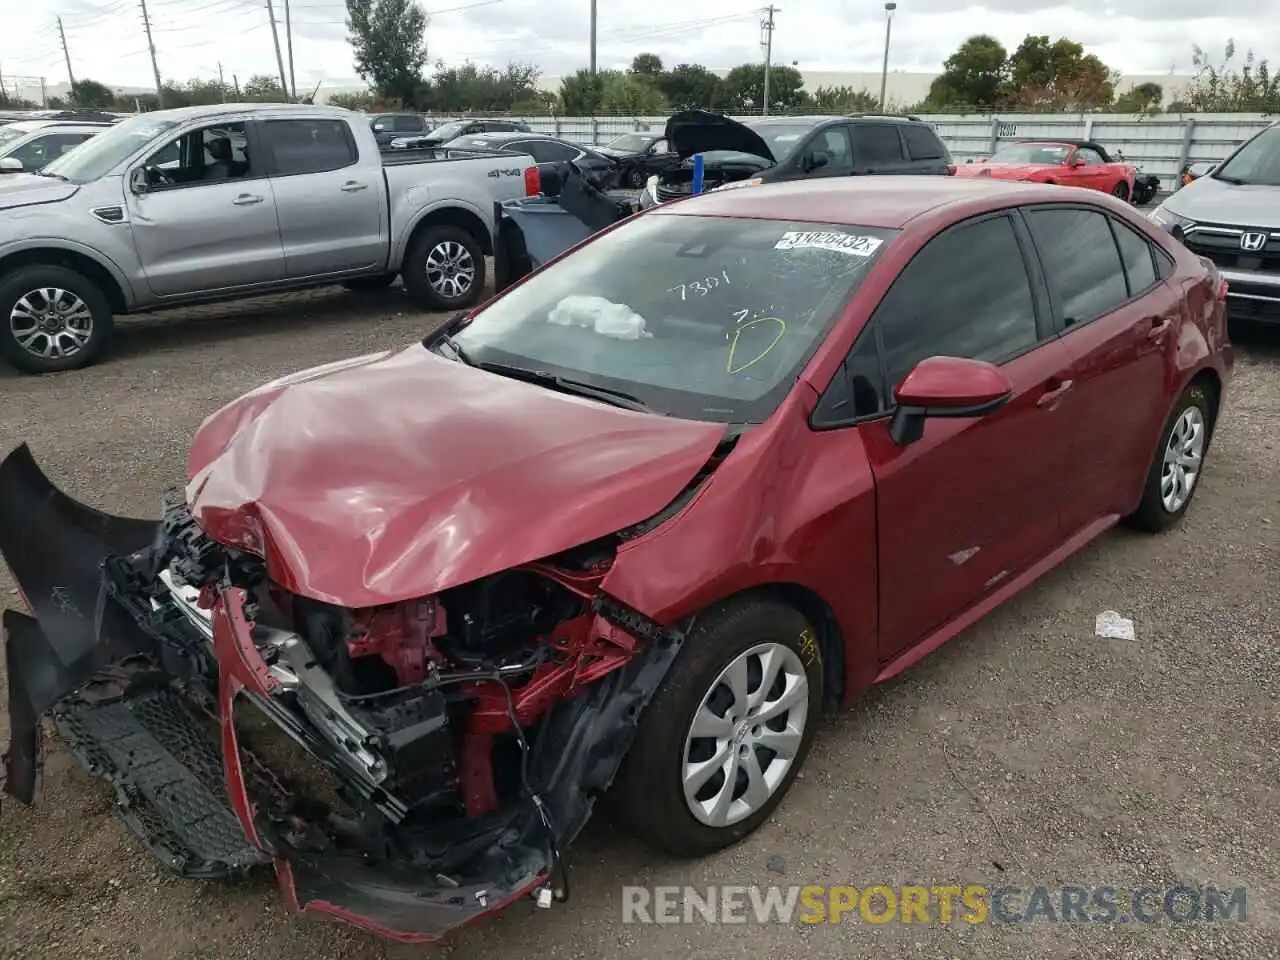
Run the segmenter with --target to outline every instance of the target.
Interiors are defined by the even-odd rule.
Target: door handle
[[[361,183],[354,181],[348,181],[342,185],[340,189],[345,192],[357,192],[367,189],[367,184]]]
[[[1168,331],[1172,324],[1172,322],[1169,318],[1156,316],[1148,319],[1150,326],[1147,335],[1149,339],[1155,340],[1160,338]]]
[[[233,200],[233,204],[238,205],[250,205],[262,202],[264,198],[260,195],[244,194],[240,194]]]
[[[1073,387],[1074,380],[1061,380],[1057,378],[1051,378],[1046,385],[1046,390],[1037,401],[1037,406],[1047,406],[1058,400]]]

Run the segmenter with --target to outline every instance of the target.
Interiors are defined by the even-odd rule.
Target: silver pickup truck
[[[12,174],[0,179],[0,356],[25,372],[47,372],[87,366],[100,356],[111,338],[114,315],[339,283],[358,290],[388,286],[399,274],[409,295],[429,310],[455,310],[477,302],[485,283],[485,256],[493,253],[494,203],[539,192],[534,161],[521,155],[440,152],[383,158],[366,117],[342,109],[282,104],[226,104],[146,113],[117,124],[33,174]]]

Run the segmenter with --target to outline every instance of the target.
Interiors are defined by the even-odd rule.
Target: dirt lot
[[[693,865],[656,858],[599,821],[573,850],[572,902],[546,911],[519,906],[497,921],[467,932],[440,952],[461,960],[527,957],[642,958],[696,954],[706,957],[1150,958],[1280,958],[1280,337],[1256,333],[1240,344],[1236,378],[1198,499],[1185,525],[1160,538],[1115,532],[914,670],[827,724],[797,785],[773,822],[740,847]],[[327,292],[131,321],[112,361],[76,374],[35,379],[0,375],[0,447],[25,440],[58,484],[106,510],[154,516],[160,490],[179,481],[188,439],[203,417],[246,388],[294,369],[417,339],[430,324],[393,293],[372,299]],[[179,881],[152,865],[113,816],[109,796],[55,746],[47,759],[45,804],[31,811],[9,802],[0,813],[0,957],[306,958],[428,957],[430,949],[391,946],[353,930],[287,918],[266,880],[233,887]],[[620,884],[873,884],[1172,885],[1179,883],[1248,887],[1248,923],[1170,925],[871,925],[857,920],[834,926],[622,925]],[[1094,617],[1112,608],[1136,620],[1133,643],[1095,638]],[[0,598],[19,603],[8,577],[0,579]]]

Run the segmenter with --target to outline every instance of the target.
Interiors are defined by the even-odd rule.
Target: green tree
[[[560,103],[563,114],[571,116],[593,116],[598,113],[602,100],[604,85],[604,72],[593,74],[589,69],[581,68],[572,74],[561,78]]]
[[[814,91],[811,100],[812,109],[819,113],[844,115],[876,112],[879,108],[879,101],[877,96],[864,89],[857,89],[847,86],[821,86]]]
[[[85,78],[77,81],[72,85],[68,99],[74,106],[84,108],[112,108],[116,103],[116,94],[111,88],[99,82]]]
[[[664,114],[668,111],[668,102],[655,84],[645,78],[629,74],[611,71],[606,74],[601,93],[599,113],[612,116],[648,116]]]
[[[1005,86],[1008,66],[1008,55],[1004,46],[990,35],[976,35],[965,40],[955,52],[943,62],[943,72],[932,81],[926,103],[935,108],[975,108],[981,110],[991,110],[997,106]]]
[[[266,74],[255,74],[249,78],[243,86],[241,96],[243,100],[250,102],[288,102],[288,97],[279,80],[274,75]]]
[[[533,65],[513,63],[501,70],[492,67],[466,63],[459,67],[449,67],[441,60],[429,82],[423,84],[416,99],[419,106],[446,112],[491,112],[510,111],[515,103],[536,98],[536,84],[541,72]]]
[[[1008,59],[1008,77],[1006,101],[1009,105],[1024,109],[1061,110],[1094,110],[1110,105],[1114,98],[1114,88],[1118,75],[1092,54],[1085,55],[1082,44],[1063,38],[1051,42],[1046,35],[1028,35]]]
[[[718,109],[723,99],[722,80],[702,64],[680,64],[663,73],[657,79],[658,86],[671,105],[676,109],[689,108]]]
[[[369,112],[375,110],[376,96],[373,91],[363,91],[352,93],[337,93],[327,98],[327,103],[333,106],[356,111]]]
[[[426,58],[425,32],[427,19],[421,8],[412,0],[346,0],[349,41],[352,47],[356,72],[381,95],[405,105],[411,104],[419,91]]]
[[[1133,87],[1117,97],[1112,105],[1111,110],[1116,113],[1121,113],[1143,115],[1154,115],[1160,112],[1164,96],[1162,85],[1152,82],[1147,82]]]
[[[656,82],[660,79],[664,72],[663,62],[657,55],[649,53],[641,53],[634,56],[630,69],[632,74],[649,78]]]
[[[1188,109],[1182,112],[1250,112],[1273,113],[1280,109],[1280,74],[1271,75],[1267,60],[1256,59],[1252,51],[1247,51],[1243,63],[1237,68],[1234,63],[1236,51],[1234,41],[1229,39],[1222,60],[1215,67],[1201,48],[1193,46],[1193,63],[1197,69],[1196,76],[1180,98]]]
[[[736,112],[759,112],[763,107],[764,64],[743,64],[732,69],[724,79],[723,86],[725,105],[728,110]],[[779,113],[797,110],[807,103],[808,96],[803,87],[803,77],[797,69],[789,66],[773,66],[770,71],[770,110]]]

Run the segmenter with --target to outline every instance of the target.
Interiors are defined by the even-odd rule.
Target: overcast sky
[[[989,0],[981,7],[937,0],[900,0],[893,26],[890,65],[893,70],[933,72],[964,38],[981,28],[1012,48],[1027,33],[1069,37],[1126,74],[1190,73],[1193,42],[1219,54],[1229,37],[1236,37],[1242,54],[1250,44],[1260,57],[1280,54],[1280,0],[1123,0],[1082,0],[1072,7],[1046,5],[1040,0]],[[62,16],[74,74],[117,86],[153,84],[138,0],[0,0],[5,8],[0,43],[0,70],[5,78],[46,76],[53,83],[67,80],[55,18]],[[590,0],[433,0],[428,31],[429,56],[452,63],[533,61],[548,75],[567,73],[588,62]],[[667,65],[688,61],[723,68],[760,59],[760,11],[733,0],[708,0],[698,5],[669,0],[599,3],[599,66],[623,66],[639,51],[657,52]],[[148,0],[160,72],[165,79],[216,78],[220,63],[226,77],[277,72],[265,0]],[[774,36],[775,63],[797,63],[802,70],[880,71],[885,18],[881,2],[850,3],[846,0],[781,1]],[[345,35],[343,0],[291,0],[294,58],[299,89],[356,83]],[[284,0],[271,0],[281,20]]]

